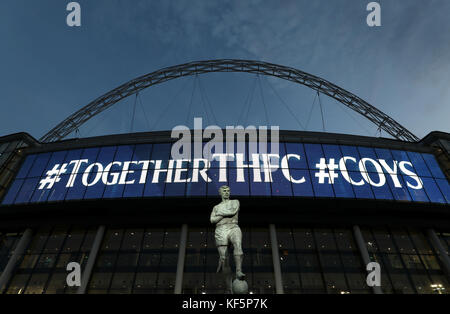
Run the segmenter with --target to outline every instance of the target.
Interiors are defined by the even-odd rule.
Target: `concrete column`
[[[428,229],[427,231],[427,235],[429,239],[435,248],[438,250],[440,258],[445,269],[448,278],[450,278],[450,259],[445,249],[442,244],[437,235],[433,229]]]
[[[32,230],[28,227],[23,234],[16,247],[5,268],[0,277],[0,292],[1,294],[10,280],[17,263],[20,258],[25,252],[32,237]]]
[[[77,294],[85,294],[87,287],[97,256],[100,249],[101,243],[102,242],[105,230],[105,226],[102,225],[98,227],[96,235],[90,252],[89,255],[87,263],[82,275],[81,282],[81,286],[77,289]]]
[[[181,294],[182,290],[183,277],[186,252],[187,239],[188,233],[188,228],[187,224],[183,224],[181,230],[178,259],[177,265],[176,278],[175,285],[174,294]]]
[[[269,228],[272,253],[274,270],[276,294],[284,294],[284,290],[282,280],[280,261],[278,246],[278,242],[276,232],[275,225],[270,223]]]
[[[368,252],[367,248],[366,243],[363,237],[360,229],[359,226],[355,225],[354,227],[353,225],[353,233],[360,253],[364,264],[366,267],[371,261]],[[372,287],[374,294],[383,294],[381,287],[377,286]]]

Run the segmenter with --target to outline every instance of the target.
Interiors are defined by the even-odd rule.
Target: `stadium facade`
[[[250,141],[245,142],[245,153],[238,156],[236,149],[228,161],[174,160],[169,155],[174,141],[169,132],[138,133],[67,140],[43,143],[24,133],[0,137],[0,289],[3,294],[104,293],[224,293],[224,282],[216,274],[218,255],[214,240],[214,227],[209,220],[211,209],[219,202],[218,187],[230,185],[232,198],[239,200],[241,205],[239,224],[243,232],[244,270],[251,293],[283,293],[288,294],[321,293],[337,294],[358,293],[414,294],[450,293],[450,267],[450,133],[434,132],[417,142],[338,134],[289,131],[281,131],[277,155],[252,158]],[[68,287],[66,265],[71,262],[79,262],[82,269],[81,287]],[[368,287],[366,264],[377,261],[381,267],[381,287]]]

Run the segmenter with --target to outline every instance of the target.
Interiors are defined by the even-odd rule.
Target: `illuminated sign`
[[[245,152],[221,153],[213,154],[211,160],[203,158],[175,159],[170,158],[171,143],[110,146],[34,154],[27,156],[3,201],[2,205],[89,199],[145,197],[217,197],[220,185],[229,185],[234,195],[253,196],[314,197],[372,199],[440,203],[450,203],[450,186],[434,156],[430,154],[396,150],[355,146],[293,143],[280,143],[277,154],[248,152],[248,142]]]

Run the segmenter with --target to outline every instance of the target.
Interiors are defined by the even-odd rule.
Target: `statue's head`
[[[220,196],[225,199],[229,199],[230,195],[230,188],[228,186],[224,185],[220,187],[218,191],[219,191]]]

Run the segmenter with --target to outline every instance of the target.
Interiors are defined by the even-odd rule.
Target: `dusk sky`
[[[0,91],[1,97],[0,136],[18,132],[27,132],[38,139],[65,118],[99,96],[132,79],[165,67],[194,61],[214,59],[243,59],[263,61],[292,67],[323,78],[357,95],[393,118],[420,138],[434,130],[450,132],[450,0],[379,0],[381,7],[381,27],[369,27],[366,23],[368,0],[290,0],[274,1],[260,0],[218,1],[214,0],[164,1],[81,0],[81,27],[69,27],[66,22],[68,0],[1,0],[0,5]],[[147,89],[140,94],[133,124],[132,116],[135,97],[129,97],[97,116],[80,128],[78,136],[84,137],[107,134],[154,130],[169,130],[180,124],[192,125],[193,117],[204,117],[204,124],[233,125],[279,125],[281,129],[302,129],[297,119],[309,130],[322,131],[322,122],[317,101],[313,107],[314,91],[306,87],[278,79],[245,74],[215,73],[179,79]],[[326,131],[378,136],[376,126],[327,96],[321,95]],[[212,107],[213,114],[205,115],[205,102]],[[269,122],[265,118],[263,103],[268,104]],[[250,105],[248,116],[239,114]],[[292,117],[285,104],[297,115]]]

